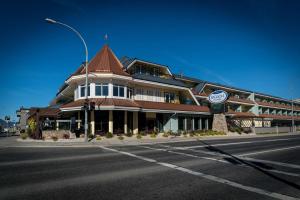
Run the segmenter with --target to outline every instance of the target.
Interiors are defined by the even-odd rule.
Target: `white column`
[[[124,134],[127,134],[127,111],[124,111]]]
[[[195,120],[193,116],[192,121],[192,129],[194,132],[195,128]]]
[[[109,132],[113,133],[113,111],[111,110],[109,110]]]
[[[90,95],[91,97],[95,97],[95,83],[90,83]]]
[[[113,84],[112,83],[108,83],[108,89],[109,89],[108,93],[108,97],[111,98],[113,97]]]
[[[94,135],[95,133],[95,119],[94,110],[92,110],[91,113],[91,134]]]
[[[202,130],[202,118],[200,118],[199,121],[199,130]]]
[[[80,129],[80,121],[78,121],[77,124],[77,128]],[[80,111],[78,111],[78,120],[82,120],[80,118]]]
[[[138,134],[139,130],[138,129],[138,112],[133,112],[133,134]]]
[[[187,131],[187,118],[185,116],[184,123],[184,130]]]
[[[205,129],[208,130],[209,128],[208,118],[206,118],[205,121]]]
[[[57,132],[59,129],[59,123],[60,122],[56,121],[56,128]]]

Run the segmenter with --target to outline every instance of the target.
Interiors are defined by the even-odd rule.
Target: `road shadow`
[[[205,148],[210,151],[215,153],[219,153],[221,155],[225,155],[226,157],[222,158],[225,160],[229,162],[234,165],[240,165],[242,164],[252,168],[272,178],[290,186],[298,190],[300,190],[300,185],[297,184],[293,182],[287,180],[283,178],[273,174],[267,171],[267,170],[271,170],[275,168],[260,162],[243,160],[244,159],[235,156],[222,150],[207,143],[201,140],[197,140],[206,146]]]

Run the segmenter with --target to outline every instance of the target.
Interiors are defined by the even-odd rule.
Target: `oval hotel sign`
[[[215,104],[222,103],[227,100],[228,96],[228,93],[222,90],[217,90],[213,92],[208,96],[208,99],[210,102]]]

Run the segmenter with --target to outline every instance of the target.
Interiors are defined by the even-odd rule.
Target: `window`
[[[143,100],[143,89],[139,88],[136,90],[136,96],[137,100]]]
[[[153,101],[153,91],[151,90],[147,90],[147,96],[148,96],[147,100],[152,101]]]
[[[124,93],[124,87],[125,86],[115,85],[113,87],[113,96],[120,97],[124,97],[125,96]]]
[[[175,94],[174,93],[170,93],[166,92],[165,95],[165,102],[170,103],[174,102],[175,98]]]
[[[160,99],[161,94],[160,90],[157,90],[155,91],[156,101],[160,102],[158,101],[162,101]]]
[[[81,85],[80,88],[80,97],[85,97],[85,85]],[[90,85],[88,85],[88,96],[90,96]]]
[[[95,95],[98,96],[108,96],[108,84],[96,84],[95,89]]]

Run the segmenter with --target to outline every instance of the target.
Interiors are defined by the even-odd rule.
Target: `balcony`
[[[284,105],[280,104],[276,104],[267,102],[257,102],[258,105],[263,106],[271,107],[285,109],[292,109],[292,106]]]
[[[242,98],[230,97],[229,97],[228,101],[237,102],[249,104],[254,105],[255,103],[255,102],[249,99]]]

